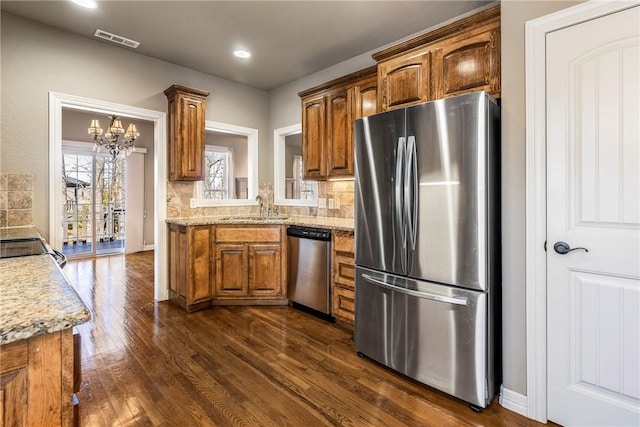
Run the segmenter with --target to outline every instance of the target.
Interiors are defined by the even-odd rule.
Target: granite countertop
[[[90,319],[89,312],[52,257],[48,254],[0,259],[0,345],[6,344],[38,335],[63,330],[84,323]],[[0,236],[5,239],[14,238],[41,237],[35,230],[24,229],[0,229]]]
[[[166,219],[167,223],[187,226],[198,225],[208,225],[241,224],[252,225],[261,224],[292,225],[346,231],[354,231],[354,219],[326,217],[304,216],[275,216],[270,219],[266,218],[261,219],[257,216],[245,215],[240,215],[234,216],[224,215],[222,216],[196,217]]]

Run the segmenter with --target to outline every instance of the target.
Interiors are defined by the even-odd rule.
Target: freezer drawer
[[[493,379],[487,378],[488,369],[487,334],[487,294],[413,280],[356,266],[355,346],[357,351],[391,368],[423,383],[481,407],[486,407],[493,394]]]

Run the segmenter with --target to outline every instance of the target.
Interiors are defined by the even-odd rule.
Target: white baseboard
[[[153,244],[149,245],[145,245],[143,248],[143,251],[148,251],[153,250],[155,249],[155,245]]]
[[[508,389],[501,385],[500,390],[500,396],[499,401],[500,405],[507,409],[527,417],[527,396],[521,394]]]

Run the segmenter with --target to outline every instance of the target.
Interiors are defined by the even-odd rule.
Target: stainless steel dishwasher
[[[331,269],[331,244],[331,231],[322,229],[301,227],[294,226],[287,229],[289,251],[288,264],[288,298],[292,302],[312,309],[326,315],[331,315],[331,295],[330,291]]]

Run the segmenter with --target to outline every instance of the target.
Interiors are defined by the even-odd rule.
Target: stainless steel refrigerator
[[[488,405],[495,394],[498,380],[500,299],[499,192],[499,108],[495,100],[485,93],[481,92],[421,104],[355,120],[355,238],[356,250],[355,341],[356,351],[412,378],[470,403],[473,409],[480,410]]]

